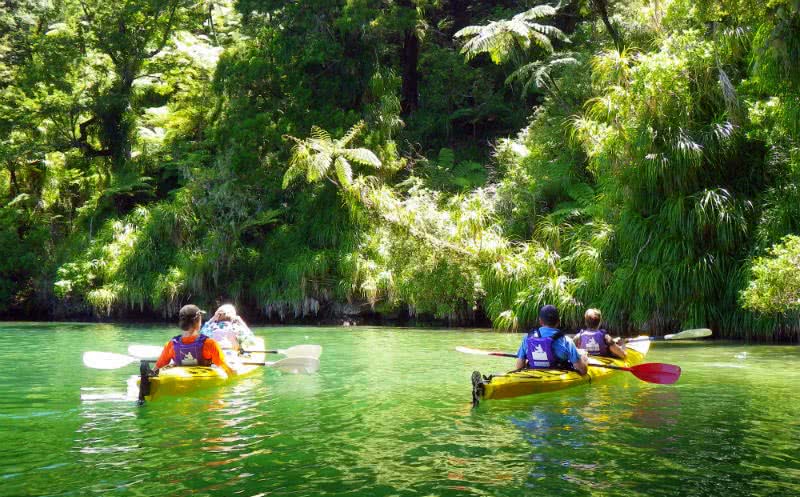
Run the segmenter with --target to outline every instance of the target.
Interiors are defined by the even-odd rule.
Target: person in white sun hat
[[[212,338],[219,343],[225,349],[229,349],[237,352],[243,349],[250,345],[254,336],[252,332],[248,326],[237,312],[234,306],[230,304],[224,304],[218,308],[214,315],[204,324],[201,330],[201,334]]]

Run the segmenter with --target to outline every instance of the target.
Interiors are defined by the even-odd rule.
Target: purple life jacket
[[[535,369],[551,369],[560,368],[564,366],[563,362],[557,358],[553,351],[553,341],[562,337],[561,333],[545,338],[540,337],[538,329],[529,334],[526,340],[526,356],[528,364],[528,368]]]
[[[211,360],[203,358],[202,350],[207,337],[203,335],[198,336],[194,342],[186,344],[181,341],[181,335],[172,338],[174,355],[172,360],[176,366],[211,366]]]
[[[579,333],[580,341],[579,348],[585,349],[590,355],[610,356],[608,345],[605,340],[606,331],[601,329],[601,330],[592,331],[588,330],[583,330]]]

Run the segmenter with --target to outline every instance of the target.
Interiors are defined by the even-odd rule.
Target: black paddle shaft
[[[158,374],[149,368],[149,362],[156,362],[152,360],[143,360],[140,361],[140,380],[138,402],[139,405],[143,405],[145,401],[145,397],[150,394],[150,378]]]

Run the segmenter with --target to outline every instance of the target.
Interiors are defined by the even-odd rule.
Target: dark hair
[[[182,330],[187,331],[193,327],[198,320],[200,320],[204,312],[195,305],[189,304],[182,307],[179,312],[179,325]]]
[[[558,326],[560,319],[558,311],[556,307],[552,305],[546,305],[541,308],[539,313],[539,317],[542,323],[546,326]]]
[[[187,331],[193,327],[197,321],[201,320],[201,316],[202,315],[198,314],[193,317],[187,316],[180,316],[179,321],[179,326],[182,330]]]

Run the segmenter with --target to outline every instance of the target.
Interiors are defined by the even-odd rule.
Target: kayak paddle
[[[118,369],[141,360],[140,358],[130,356],[126,355],[107,352],[90,351],[83,354],[83,361],[85,366],[95,369],[102,369],[109,370]]]
[[[679,379],[681,372],[680,367],[675,365],[659,363],[646,363],[628,367],[600,364],[590,362],[588,365],[592,367],[599,367],[630,372],[640,379],[647,382],[661,384],[673,384]],[[487,351],[459,346],[455,350],[464,353],[478,355],[509,357],[516,358],[516,355],[507,353],[499,352]]]
[[[243,362],[244,365],[255,365],[275,368],[283,372],[296,374],[301,373],[311,374],[316,372],[319,370],[320,364],[319,359],[312,357],[290,357],[274,362]]]
[[[630,339],[626,343],[642,341],[678,340],[689,339],[693,339],[706,337],[712,335],[712,330],[705,328],[701,329],[695,329],[685,330],[678,333],[666,335],[662,337],[643,337]]]
[[[244,353],[266,353],[286,355],[288,357],[311,357],[318,359],[322,352],[322,347],[318,345],[297,345],[286,349],[272,350],[251,350],[241,351]],[[139,345],[135,344],[128,347],[128,353],[132,356],[138,357],[144,359],[155,358],[159,357],[163,347],[147,345]]]
[[[470,348],[461,346],[457,346],[456,350],[463,353],[476,355],[495,356],[516,358],[517,356],[513,354],[475,349]]]
[[[298,345],[287,348],[289,349],[265,350],[243,350],[242,353],[259,353],[280,354],[285,355],[288,357],[312,357],[318,359],[321,355],[322,351],[322,347],[319,345],[303,344],[305,345]]]
[[[675,365],[660,363],[646,363],[628,367],[599,364],[589,362],[589,366],[625,371],[630,372],[640,379],[649,383],[664,384],[673,384],[680,378],[681,372],[681,368]]]
[[[107,352],[90,351],[83,354],[83,361],[86,366],[95,369],[105,369],[107,370],[118,369],[142,360],[141,358],[126,355]],[[274,368],[287,373],[297,373],[301,372],[312,373],[319,369],[319,360],[312,357],[292,357],[273,362],[246,362],[242,364],[255,365]],[[144,359],[150,362],[155,361],[152,359]]]

